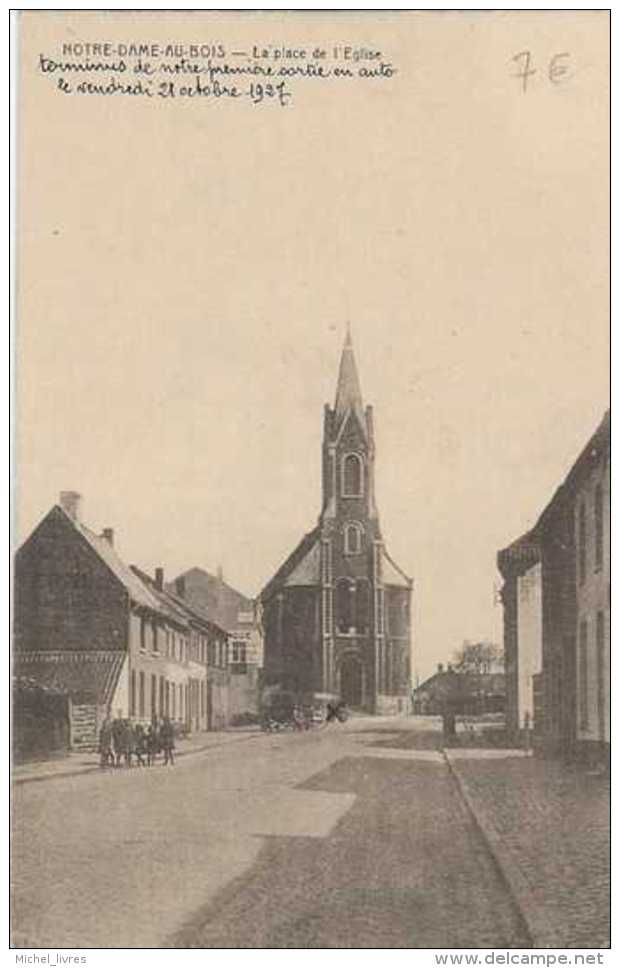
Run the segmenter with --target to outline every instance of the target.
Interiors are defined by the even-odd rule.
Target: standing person
[[[160,739],[161,747],[164,753],[164,761],[163,765],[174,765],[174,728],[168,716],[164,716],[162,725],[160,731]]]
[[[100,766],[103,768],[109,765],[114,766],[114,756],[112,748],[112,724],[109,715],[106,715],[101,727],[99,737]]]
[[[144,767],[145,763],[143,756],[147,753],[146,736],[143,726],[139,723],[137,723],[134,728],[134,752],[139,765]]]
[[[131,768],[132,764],[132,755],[134,751],[135,743],[134,729],[130,720],[126,718],[123,722],[123,732],[122,736],[123,754],[126,767]]]
[[[147,765],[150,766],[155,762],[157,754],[159,750],[159,739],[157,718],[153,717],[150,725],[148,726],[146,736],[147,761]]]
[[[124,724],[120,714],[113,721],[111,726],[112,740],[112,744],[115,760],[114,764],[117,768],[120,766],[123,753],[124,739]]]

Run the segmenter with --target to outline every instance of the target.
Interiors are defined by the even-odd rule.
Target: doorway
[[[354,707],[358,707],[362,705],[362,666],[358,656],[345,656],[341,662],[340,671],[340,690],[342,700],[349,706]]]

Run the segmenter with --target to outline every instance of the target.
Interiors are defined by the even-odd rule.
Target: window
[[[165,681],[163,676],[160,676],[159,681],[159,709],[160,715],[164,715],[166,710],[165,703]]]
[[[140,651],[145,652],[146,650],[146,620],[142,615],[140,618]]]
[[[232,645],[231,670],[233,673],[242,674],[247,671],[247,645],[245,641],[233,640]]]
[[[144,718],[145,714],[145,674],[142,670],[139,674],[139,702],[138,713],[140,718]]]
[[[597,614],[596,630],[597,652],[597,695],[599,738],[603,742],[605,739],[605,657],[605,614],[600,610]]]
[[[171,714],[173,719],[176,718],[176,687],[175,683],[171,683]]]
[[[601,569],[603,564],[603,539],[604,535],[603,508],[603,494],[602,487],[599,483],[595,490],[595,567],[597,571]]]
[[[152,647],[152,651],[157,653],[159,651],[158,634],[159,629],[156,620],[153,620],[152,625],[152,632],[153,636]]]
[[[362,471],[362,458],[357,454],[348,454],[343,458],[342,467],[342,495],[346,497],[359,497],[363,494],[362,487],[363,482]]]
[[[584,583],[586,572],[586,512],[585,503],[581,502],[579,509],[578,542],[579,564],[579,582]]]
[[[363,529],[359,524],[354,523],[345,525],[344,536],[344,554],[360,554],[362,551],[362,545]]]
[[[129,713],[130,716],[136,716],[136,674],[135,670],[131,670],[130,679],[130,690]]]
[[[366,632],[369,626],[370,608],[370,593],[369,582],[365,579],[359,579],[356,584],[356,618],[355,623],[358,632]]]
[[[336,584],[336,624],[338,632],[344,633],[348,633],[354,624],[353,617],[355,583],[346,578],[344,579],[339,579]]]
[[[582,729],[588,729],[588,657],[587,653],[588,641],[588,632],[586,620],[582,620],[580,624],[579,644],[580,652],[580,675],[579,690],[580,712],[580,724]]]
[[[155,717],[157,713],[157,678],[154,674],[151,677],[151,718]]]

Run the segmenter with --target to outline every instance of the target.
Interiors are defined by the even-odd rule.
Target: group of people
[[[174,765],[175,734],[173,724],[167,715],[159,721],[156,716],[146,728],[140,723],[132,723],[130,719],[122,718],[119,714],[114,720],[107,716],[100,729],[99,740],[100,767],[112,766],[117,768],[122,766],[131,767],[135,758],[137,766],[150,766],[154,764],[159,753],[163,752],[164,756],[163,765]]]

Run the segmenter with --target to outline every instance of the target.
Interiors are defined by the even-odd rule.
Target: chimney
[[[185,576],[178,576],[175,582],[176,592],[179,597],[184,598],[186,589],[185,588]]]
[[[74,521],[79,523],[80,517],[80,512],[81,496],[78,492],[72,491],[61,491],[59,501],[60,505],[67,515]]]
[[[444,670],[444,668],[443,663],[438,663],[437,667],[437,671],[438,673],[442,673]]]
[[[114,531],[111,527],[107,527],[103,529],[101,536],[112,546],[114,545]]]
[[[157,567],[155,570],[155,585],[158,590],[163,590],[164,582],[164,569],[161,567]]]

